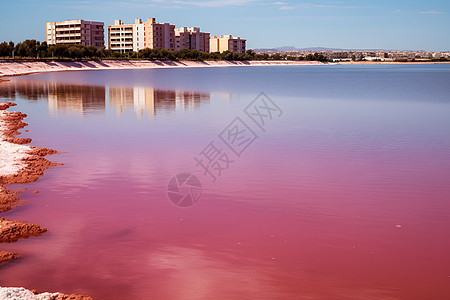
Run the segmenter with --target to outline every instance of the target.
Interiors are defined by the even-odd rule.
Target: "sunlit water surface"
[[[33,138],[32,145],[52,148],[61,152],[49,158],[64,165],[47,170],[44,177],[35,183],[9,187],[26,190],[21,196],[26,204],[0,216],[39,224],[49,229],[42,237],[1,245],[2,249],[21,253],[22,259],[0,266],[0,286],[23,286],[37,290],[87,294],[101,299],[450,299],[450,65],[331,66],[246,67],[182,69],[87,71],[40,74],[15,78],[0,84],[0,100],[12,100],[19,105],[14,108],[27,114],[28,131],[20,136]],[[191,173],[201,181],[202,194],[195,206],[184,208],[177,207],[168,199],[167,186],[172,177],[183,172]],[[238,156],[221,138],[231,122],[238,118],[255,137]],[[262,129],[244,110],[263,91],[279,109],[265,119]],[[232,162],[220,172],[212,167],[209,174],[196,162],[212,145]]]

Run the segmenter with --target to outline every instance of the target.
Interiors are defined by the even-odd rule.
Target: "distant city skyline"
[[[450,24],[450,1],[441,0],[419,1],[415,0],[379,1],[352,0],[330,1],[305,1],[283,0],[277,1],[255,0],[132,0],[128,1],[106,0],[62,1],[52,0],[5,1],[0,12],[0,40],[19,42],[28,39],[45,40],[45,22],[78,19],[105,22],[105,29],[117,19],[131,23],[136,18],[156,18],[158,22],[167,22],[180,27],[198,27],[214,35],[230,34],[247,39],[247,48],[273,48],[285,46],[294,46],[298,48],[319,47],[353,49],[384,49],[407,50],[450,51],[450,40],[447,35]]]

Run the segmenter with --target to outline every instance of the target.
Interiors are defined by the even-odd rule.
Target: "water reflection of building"
[[[46,85],[39,81],[25,80],[7,80],[9,81],[0,82],[0,98],[1,98],[7,101],[16,99],[17,95],[21,96],[28,100],[37,100],[41,98],[46,98],[48,94],[48,90]]]
[[[83,113],[87,111],[105,111],[105,102],[106,95],[104,86],[77,85],[68,83],[50,82],[31,80],[12,80],[0,83],[0,98],[7,100],[15,100],[18,95],[27,100],[46,100],[50,111],[71,111]]]
[[[202,103],[209,103],[210,99],[210,93],[185,91],[165,90],[150,88],[135,87],[131,88],[121,87],[109,87],[109,102],[111,107],[116,109],[118,114],[122,114],[125,110],[133,108],[136,113],[140,116],[146,111],[148,114],[155,115],[160,112],[167,112],[181,110],[199,109]]]
[[[92,86],[68,84],[64,83],[48,82],[48,106],[51,111],[71,111],[84,112],[88,110],[97,111],[105,111],[105,86]]]
[[[122,114],[128,109],[134,110],[139,117],[146,113],[153,115],[160,113],[189,110],[198,110],[202,104],[206,104],[210,102],[211,94],[208,92],[202,92],[167,90],[141,87],[111,87],[75,84],[69,83],[19,79],[13,80],[0,83],[0,99],[5,99],[1,101],[13,101],[18,97],[28,100],[39,101],[47,101],[49,110],[53,112],[63,111],[70,112],[75,112],[83,114],[87,112],[104,112],[106,108],[106,102],[109,98],[110,107],[116,110],[118,114]]]

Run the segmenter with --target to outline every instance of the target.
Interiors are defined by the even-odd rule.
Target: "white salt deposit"
[[[0,111],[0,176],[5,176],[17,174],[21,170],[26,166],[24,159],[28,158],[32,149],[30,146],[11,143],[4,140],[8,137],[5,135],[5,131],[7,130],[5,121],[10,113],[6,111]]]
[[[63,294],[59,293],[49,293],[47,292],[35,295],[32,291],[19,287],[0,287],[0,299],[9,300],[46,300],[59,299],[63,299]]]

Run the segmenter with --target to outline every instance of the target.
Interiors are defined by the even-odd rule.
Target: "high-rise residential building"
[[[200,28],[194,27],[183,27],[175,29],[176,50],[187,49],[195,49],[204,52],[209,52],[210,40],[210,33],[205,33],[200,31]]]
[[[122,51],[138,51],[144,48],[144,25],[141,19],[135,19],[135,24],[123,24],[121,20],[115,20],[114,25],[108,26],[108,45],[109,49],[113,50]]]
[[[79,20],[67,20],[69,21],[55,22],[46,22],[46,40],[48,45],[63,44],[80,44],[88,47],[93,46],[100,48],[104,47],[104,22],[98,22]]]
[[[156,18],[148,18],[147,21],[143,22],[144,26],[144,48],[148,48],[153,49],[158,48],[175,49],[175,26],[168,23],[156,23]]]
[[[221,35],[221,37],[220,38],[216,36],[212,37],[210,40],[210,52],[219,52],[221,53],[228,50],[228,51],[241,53],[245,53],[246,51],[246,40],[239,37],[235,38],[232,37],[232,35]]]

